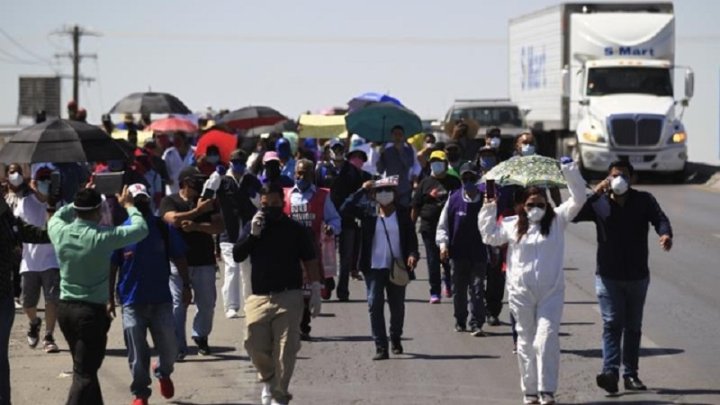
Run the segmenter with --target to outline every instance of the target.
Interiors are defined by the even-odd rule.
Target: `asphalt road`
[[[591,224],[569,226],[566,250],[566,302],[561,333],[562,359],[558,397],[560,403],[595,404],[631,403],[638,404],[720,404],[720,259],[720,193],[694,186],[642,186],[654,193],[670,218],[675,231],[675,246],[670,253],[663,252],[651,236],[651,285],[646,308],[640,376],[651,389],[643,394],[629,393],[609,398],[593,384],[601,364],[600,339],[602,325],[594,296],[595,234]],[[370,361],[375,349],[369,335],[369,323],[362,282],[352,282],[351,303],[327,302],[321,317],[313,321],[314,341],[303,345],[291,388],[297,404],[521,404],[517,365],[508,326],[486,328],[490,335],[481,339],[453,332],[452,303],[446,299],[439,305],[427,304],[428,290],[424,261],[420,261],[419,280],[409,286],[405,338],[405,354],[383,362]],[[176,397],[168,402],[155,393],[150,403],[198,404],[258,404],[260,388],[242,345],[242,320],[225,320],[219,301],[210,342],[216,353],[208,357],[188,356],[187,361],[176,366]],[[18,312],[10,348],[14,404],[63,404],[70,382],[71,359],[61,335],[56,335],[63,353],[51,355],[27,348],[24,337],[27,321]],[[108,354],[100,375],[106,404],[128,404],[131,400],[129,389],[130,379],[119,320],[111,328]],[[507,310],[500,317],[507,322]]]

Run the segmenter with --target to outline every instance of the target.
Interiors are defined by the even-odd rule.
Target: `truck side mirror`
[[[694,72],[689,68],[687,68],[685,75],[685,97],[688,99],[692,98],[694,94]]]
[[[562,87],[562,91],[563,97],[568,98],[570,97],[570,70],[568,66],[567,65],[562,69],[561,73]]]
[[[590,100],[588,99],[584,99],[579,101],[579,104],[583,106],[588,106],[590,104]]]

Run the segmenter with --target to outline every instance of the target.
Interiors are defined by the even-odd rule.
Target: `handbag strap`
[[[388,244],[390,250],[392,262],[394,263],[395,261],[395,256],[392,249],[392,245],[386,225],[384,219],[384,217],[380,216],[380,217],[384,230]]]

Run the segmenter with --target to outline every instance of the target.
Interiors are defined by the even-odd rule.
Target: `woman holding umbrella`
[[[494,198],[487,198],[480,212],[478,222],[483,241],[488,245],[498,246],[508,243],[507,262],[507,282],[509,307],[517,322],[519,367],[521,376],[521,386],[526,404],[554,404],[554,394],[557,388],[560,355],[559,338],[559,328],[563,309],[564,295],[563,259],[564,255],[564,230],[579,212],[586,200],[585,183],[576,165],[568,158],[564,158],[561,170],[567,182],[570,193],[570,199],[555,209],[550,205],[543,189],[531,186],[524,191],[516,210],[517,215],[505,218],[498,224],[496,220],[497,205]]]

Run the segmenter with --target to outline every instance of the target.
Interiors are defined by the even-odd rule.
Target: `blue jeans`
[[[603,321],[603,372],[609,371],[619,374],[621,359],[624,370],[623,377],[636,377],[638,373],[639,354],[643,311],[650,278],[634,281],[613,280],[596,275],[596,290]]]
[[[0,298],[0,405],[9,405],[11,391],[10,384],[9,349],[9,341],[11,330],[15,317],[14,298],[11,294],[7,296]]]
[[[468,316],[468,294],[470,299],[469,301],[470,315],[469,326],[472,327],[482,328],[485,321],[486,311],[484,299],[484,283],[486,272],[487,263],[484,261],[476,261],[465,259],[456,260],[452,259],[453,275],[453,282],[455,290],[453,296],[454,310],[454,314],[457,324],[465,327]]]
[[[440,257],[440,251],[435,240],[436,232],[427,232],[425,231],[421,233],[424,244],[425,245],[429,279],[430,289],[430,294],[435,295],[439,297],[441,293],[442,283],[450,290],[452,285],[451,278],[451,274],[449,262],[441,262]],[[442,268],[442,275],[441,272],[441,266]]]
[[[189,275],[192,286],[193,299],[197,309],[193,322],[192,337],[208,337],[212,330],[214,310],[217,296],[215,281],[216,266],[212,265],[204,266],[189,266]],[[186,329],[187,307],[182,302],[182,295],[183,283],[176,267],[171,263],[170,288],[173,300],[173,314],[175,322],[175,331],[179,352],[187,353]]]
[[[125,342],[127,347],[129,364],[133,380],[130,386],[131,393],[137,397],[146,398],[150,397],[151,391],[149,387],[152,382],[149,371],[151,354],[147,339],[147,331],[149,330],[153,340],[154,346],[159,358],[154,373],[157,378],[166,378],[172,374],[177,351],[172,303],[152,304],[129,305],[123,306],[122,313]]]
[[[371,324],[372,335],[377,348],[388,348],[388,338],[386,330],[384,311],[385,297],[385,293],[387,293],[387,300],[390,311],[390,338],[393,340],[398,340],[402,337],[405,312],[405,301],[406,287],[401,287],[394,284],[389,281],[389,269],[372,269],[364,273],[366,283],[368,304]]]

